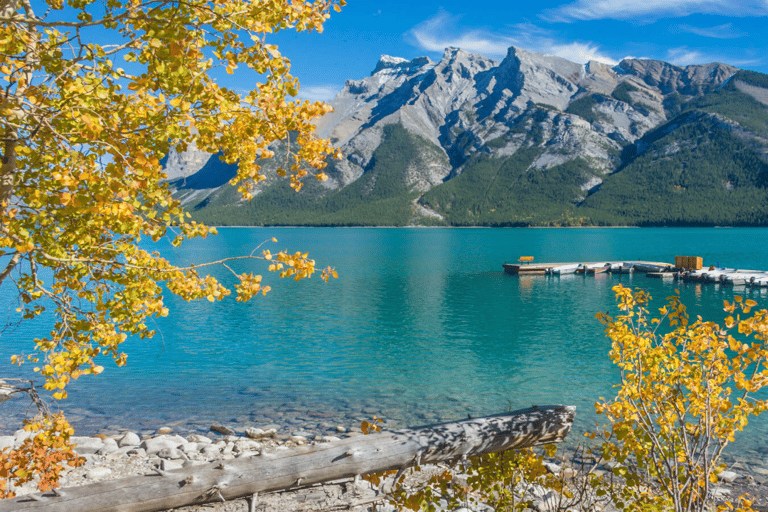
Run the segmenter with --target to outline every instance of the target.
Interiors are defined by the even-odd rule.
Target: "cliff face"
[[[360,201],[409,191],[408,202],[419,212],[433,208],[451,223],[451,207],[436,199],[444,188],[462,196],[463,184],[492,178],[477,169],[496,161],[499,171],[487,190],[498,187],[499,174],[510,173],[508,189],[496,191],[501,204],[518,204],[521,179],[547,197],[553,196],[541,187],[556,188],[560,208],[576,208],[611,175],[629,168],[648,146],[662,140],[654,130],[676,131],[674,118],[698,109],[739,125],[728,132],[761,155],[763,135],[753,122],[746,122],[728,109],[729,101],[721,101],[724,94],[763,106],[768,102],[768,87],[759,74],[745,75],[733,66],[719,63],[682,67],[659,61],[627,59],[612,67],[593,61],[584,65],[511,47],[501,63],[455,48],[447,48],[438,63],[422,57],[411,61],[384,55],[367,78],[347,81],[342,91],[330,103],[335,109],[317,123],[317,134],[340,147],[345,157],[329,166],[330,180],[313,192],[326,198],[325,206],[307,199],[300,206],[315,211],[333,204],[340,219],[350,189],[359,191]],[[167,167],[178,174],[174,162],[183,161],[187,173],[192,159],[171,155]],[[410,148],[405,162],[395,145],[395,139]],[[261,187],[265,191],[277,186],[271,179]],[[258,207],[251,211],[259,224]],[[517,223],[512,217],[499,223]],[[351,216],[344,223],[357,223]],[[207,190],[215,197],[221,191]],[[497,223],[486,218],[481,223]],[[691,125],[688,119],[680,127]]]

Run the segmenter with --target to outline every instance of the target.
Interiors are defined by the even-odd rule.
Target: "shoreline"
[[[158,469],[163,472],[301,447],[336,442],[343,438],[364,435],[359,427],[337,426],[330,432],[320,433],[301,431],[282,433],[287,428],[278,424],[264,425],[260,427],[239,425],[235,431],[222,424],[212,424],[207,435],[193,433],[185,435],[169,427],[160,427],[152,435],[140,436],[134,431],[126,431],[115,435],[73,436],[71,441],[78,446],[74,450],[86,460],[84,466],[64,469],[61,480],[61,489],[141,475],[157,475]],[[346,479],[313,486],[259,494],[258,503],[262,510],[288,512],[307,510],[308,504],[314,510],[344,509],[353,512],[384,511],[391,512],[395,510],[377,490],[364,480]],[[720,500],[734,499],[747,492],[754,498],[759,510],[768,510],[768,464],[732,462],[713,488],[713,495]],[[254,510],[248,499],[238,498],[223,502],[184,506],[173,510],[180,512],[222,512]],[[579,460],[584,461],[584,457],[578,457],[575,451],[559,445],[557,456],[545,459],[548,472],[569,471],[571,475],[579,473]],[[0,436],[0,449],[20,444],[30,433],[18,431],[12,436]],[[441,473],[448,465],[424,465],[421,475]],[[33,483],[15,489],[19,497],[38,492]],[[613,466],[607,463],[597,465],[597,476],[608,474]]]

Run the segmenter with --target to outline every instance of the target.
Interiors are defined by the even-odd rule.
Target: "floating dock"
[[[673,264],[660,262],[636,261],[596,261],[598,262],[550,263],[516,263],[512,264],[508,263],[503,264],[504,271],[508,274],[516,275],[519,274],[542,274],[553,273],[552,270],[564,267],[574,267],[576,273],[584,273],[590,269],[606,267],[610,267],[609,271],[619,273],[627,273],[629,269],[641,272],[661,272],[670,271],[674,268]]]
[[[607,271],[613,273],[630,273],[634,272],[645,273],[648,278],[669,279],[707,283],[714,283],[736,287],[744,286],[757,287],[768,287],[768,271],[752,270],[710,266],[704,268],[700,258],[695,258],[676,257],[677,262],[693,262],[692,267],[681,266],[664,262],[636,261],[611,261],[556,263],[534,263],[527,256],[525,261],[503,264],[503,269],[507,274],[516,275],[538,275],[550,274],[555,276],[573,273],[578,273],[587,275]]]

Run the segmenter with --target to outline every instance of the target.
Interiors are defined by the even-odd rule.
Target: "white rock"
[[[181,453],[177,448],[163,448],[155,454],[162,459],[177,459],[182,458]]]
[[[260,439],[260,438],[265,436],[265,432],[263,429],[251,427],[249,427],[245,429],[245,434],[248,438],[255,439]]]
[[[210,460],[219,457],[221,454],[219,448],[214,445],[206,445],[201,452],[204,457]]]
[[[344,427],[340,425],[338,426],[336,426],[335,431],[339,433],[346,433],[347,431],[348,430]]]
[[[74,446],[74,450],[78,455],[95,454],[104,447],[104,442],[99,438],[80,436],[72,436],[70,439],[70,443]]]
[[[6,448],[12,448],[14,445],[15,441],[15,437],[13,436],[0,436],[0,451],[1,451]]]
[[[96,467],[91,469],[87,473],[87,478],[91,480],[96,480],[104,478],[112,474],[112,470],[106,467]]]
[[[112,444],[105,443],[102,448],[97,451],[97,454],[102,455],[106,455],[117,452],[120,450],[116,443]]]
[[[251,440],[240,439],[234,443],[234,452],[253,451],[257,451],[261,449],[262,445],[261,443]]]
[[[129,452],[130,452],[137,448],[130,446],[126,446],[117,449],[116,451],[106,454],[106,460],[118,460],[124,458],[128,456]]]
[[[122,436],[118,442],[118,447],[133,446],[138,446],[141,442],[141,440],[137,434],[129,431]]]
[[[239,452],[236,456],[236,458],[255,456],[259,455],[260,452],[256,451],[242,451],[244,452]]]
[[[545,462],[542,464],[548,472],[557,475],[560,473],[561,469],[562,468],[558,465],[553,463],[547,462]]]
[[[183,437],[176,435],[162,435],[144,440],[140,445],[140,447],[145,449],[148,455],[154,454],[165,448],[175,448],[188,442]]]
[[[206,444],[211,444],[213,441],[209,438],[205,436],[197,434],[193,434],[188,436],[186,440],[191,443]]]
[[[196,453],[200,450],[201,446],[199,443],[195,442],[190,442],[181,446],[181,449],[184,453],[189,454]]]
[[[740,476],[736,473],[728,470],[722,472],[716,475],[719,481],[728,483],[732,483]]]
[[[163,459],[160,464],[160,469],[164,471],[168,471],[182,468],[183,464],[176,461],[169,460]]]
[[[18,446],[24,442],[27,439],[34,437],[35,433],[26,431],[22,429],[15,431],[14,435],[15,441],[15,445]]]

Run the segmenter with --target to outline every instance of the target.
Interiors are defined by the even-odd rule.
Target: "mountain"
[[[384,55],[367,78],[349,81],[331,103],[335,110],[317,122],[317,134],[340,147],[345,158],[329,163],[327,182],[310,183],[298,194],[277,178],[260,183],[257,196],[249,203],[242,202],[228,182],[237,169],[194,150],[168,156],[166,166],[172,188],[198,220],[219,224],[326,225],[581,225],[588,224],[687,225],[765,225],[768,221],[768,76],[717,63],[679,67],[662,61],[626,59],[614,66],[592,61],[585,65],[512,47],[501,62],[454,48],[446,49],[439,63],[425,57],[409,60]]]

